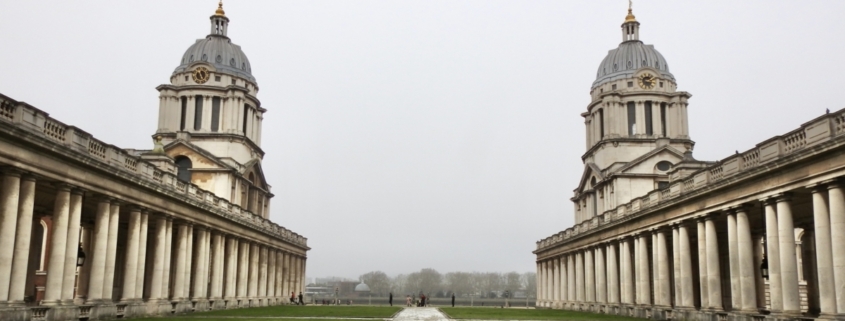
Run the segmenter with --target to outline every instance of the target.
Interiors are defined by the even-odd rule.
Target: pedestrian
[[[291,292],[290,302],[291,304],[295,304],[295,293],[293,292]]]
[[[420,300],[420,305],[421,307],[425,307],[426,305],[426,296],[423,294],[421,294],[420,298],[421,302]]]
[[[302,292],[300,292],[298,297],[299,301],[299,304],[304,305],[305,305],[303,298],[303,296]]]
[[[392,306],[393,295],[391,291],[389,294],[389,305]]]
[[[406,305],[407,307],[411,307],[411,297],[408,295],[406,295]]]
[[[455,296],[454,291],[451,296],[451,304],[453,308],[455,305]]]

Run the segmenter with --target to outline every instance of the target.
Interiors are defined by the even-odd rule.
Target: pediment
[[[164,146],[165,153],[170,157],[174,159],[179,156],[184,156],[190,158],[194,169],[210,169],[233,170],[235,169],[211,153],[197,146],[181,140],[176,140]]]
[[[593,163],[585,163],[584,168],[578,187],[574,190],[578,193],[581,193],[585,191],[592,190],[592,181],[594,177],[596,182],[600,182],[605,178],[601,170],[598,166]]]
[[[259,159],[254,159],[244,164],[244,170],[240,174],[245,178],[250,179],[250,175],[252,175],[252,183],[262,189],[269,192],[270,186],[266,182],[265,176]]]
[[[662,161],[667,161],[675,165],[685,158],[682,152],[668,145],[653,150],[627,163],[615,171],[616,173],[627,174],[651,174],[655,173],[655,168],[656,164]]]

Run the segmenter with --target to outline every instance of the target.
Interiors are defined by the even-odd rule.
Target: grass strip
[[[263,307],[240,309],[220,310],[191,314],[191,316],[199,316],[203,317],[220,316],[255,317],[310,317],[357,318],[389,318],[403,308],[399,307],[380,307],[358,306],[272,306],[270,307]]]
[[[458,308],[444,307],[439,309],[454,319],[494,320],[554,320],[579,321],[602,320],[646,320],[642,319],[613,315],[601,314],[571,311],[550,309],[511,309],[493,308],[471,307],[462,307]]]

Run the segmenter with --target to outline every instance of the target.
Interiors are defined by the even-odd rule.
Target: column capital
[[[70,192],[75,186],[72,185],[67,183],[61,182],[54,184],[57,190]]]
[[[88,191],[86,190],[78,187],[74,187],[71,191],[71,194],[76,195],[83,195]]]
[[[775,195],[772,195],[759,199],[760,203],[761,202],[766,206],[771,205],[775,205],[776,201],[776,199]]]
[[[832,180],[823,181],[822,183],[826,185],[827,189],[829,190],[831,189],[842,188],[842,181],[838,179],[830,179]]]
[[[746,213],[750,211],[753,206],[752,205],[747,203],[742,204],[730,207],[726,210],[730,216],[740,212],[744,212]]]
[[[793,195],[791,192],[786,192],[782,193],[773,195],[774,198],[777,203],[787,202],[791,200]]]
[[[2,166],[4,167],[0,167],[0,173],[1,173],[5,176],[21,177],[25,172],[22,170],[16,167],[10,166]]]

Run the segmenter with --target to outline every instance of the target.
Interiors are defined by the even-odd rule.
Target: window
[[[661,82],[663,81],[659,82],[659,87],[662,88],[663,88],[663,82]]]
[[[628,102],[627,105],[628,127],[628,136],[632,136],[636,134],[636,112],[635,103],[633,102]]]
[[[189,80],[189,76],[185,76],[185,81],[188,81]]]
[[[645,104],[645,111],[644,109],[645,115],[646,135],[650,136],[654,135],[653,134],[652,103],[651,101],[646,101]]]
[[[186,121],[187,103],[187,97],[183,96],[181,98],[181,113],[180,126],[180,130],[184,130],[186,125]]]
[[[182,156],[176,156],[175,163],[177,167],[177,179],[182,182],[191,183],[191,173],[190,171],[192,167],[192,161],[188,157]]]
[[[231,82],[232,85],[236,85],[236,80],[234,79],[232,79]]]
[[[656,164],[656,168],[660,171],[665,171],[663,172],[670,170],[673,164],[667,161],[661,161]]]
[[[600,91],[600,93],[603,93],[603,88],[601,88]]]
[[[212,104],[211,127],[211,131],[216,133],[219,129],[220,107],[220,97],[213,97],[212,100]]]
[[[215,80],[216,82],[220,82],[221,80],[221,76],[215,76]]]
[[[662,131],[661,136],[663,137],[667,137],[666,118],[666,103],[661,103],[660,107],[660,111],[661,131]]]
[[[617,85],[615,84],[612,85],[612,90],[617,90]]]
[[[203,96],[199,95],[196,95],[194,99],[195,101],[195,110],[194,129],[199,131],[202,127],[202,123],[203,101]]]
[[[632,88],[633,86],[633,82],[629,81],[628,83],[627,81],[627,86],[628,88]]]
[[[600,139],[603,139],[604,137],[604,124],[603,109],[599,109],[597,114],[598,120],[599,118]]]
[[[663,190],[669,188],[669,182],[662,181],[658,181],[660,182],[657,182],[657,186],[658,190]]]
[[[250,106],[248,105],[244,105],[243,114],[243,118],[242,131],[245,135],[246,134],[248,118]]]

